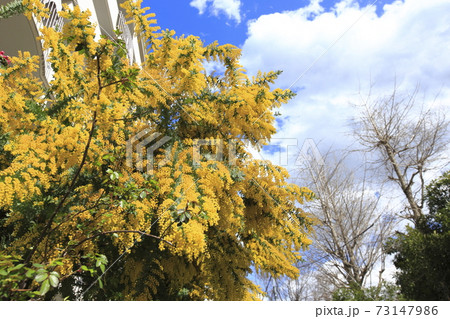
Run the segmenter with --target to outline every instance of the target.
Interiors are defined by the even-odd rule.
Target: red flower
[[[11,60],[10,60],[9,56],[5,55],[5,51],[0,51],[0,66],[4,66],[5,67],[9,65],[7,64],[11,64]]]
[[[11,64],[11,60],[10,60],[9,56],[5,55],[4,51],[0,51],[0,65],[3,65],[5,67],[9,64]]]

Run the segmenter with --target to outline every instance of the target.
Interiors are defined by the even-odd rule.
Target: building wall
[[[0,51],[4,51],[8,56],[14,56],[18,54],[18,51],[28,51],[33,55],[37,55],[41,58],[39,76],[47,86],[52,77],[52,71],[50,65],[45,62],[48,52],[42,51],[42,42],[36,39],[39,35],[39,29],[44,25],[58,28],[62,26],[63,20],[55,13],[62,9],[63,2],[71,7],[78,4],[83,11],[88,10],[91,12],[91,21],[97,25],[96,29],[96,33],[98,37],[102,34],[114,39],[115,35],[114,30],[119,29],[122,31],[122,37],[126,44],[130,63],[142,64],[144,57],[139,47],[141,43],[134,33],[132,28],[125,23],[125,13],[119,5],[124,0],[42,0],[50,9],[50,17],[39,23],[34,19],[30,21],[25,16],[17,16],[6,19],[0,19],[0,30],[2,30],[0,37]],[[5,4],[13,0],[0,0],[0,5]],[[10,30],[5,33],[4,30]]]

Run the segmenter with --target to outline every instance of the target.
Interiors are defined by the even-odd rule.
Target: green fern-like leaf
[[[25,11],[25,7],[22,2],[22,0],[16,0],[11,2],[4,5],[0,6],[0,19],[5,19],[16,15],[23,14]]]

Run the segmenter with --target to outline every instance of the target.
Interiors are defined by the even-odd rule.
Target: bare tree
[[[382,189],[369,183],[367,165],[348,167],[346,154],[342,155],[337,159],[329,154],[324,158],[325,165],[319,165],[310,162],[308,169],[303,172],[308,175],[311,182],[311,188],[317,196],[317,201],[313,202],[309,210],[318,221],[315,231],[315,247],[325,255],[326,261],[320,266],[320,271],[324,276],[329,278],[328,282],[334,287],[357,286],[361,288],[373,270],[375,265],[383,259],[383,242],[391,235],[394,219],[390,214],[381,210],[380,203]]]
[[[272,276],[260,278],[261,284],[266,296],[269,300],[294,301],[301,301],[322,300],[326,299],[321,294],[321,290],[316,281],[316,269],[310,261],[317,255],[310,250],[303,253],[304,260],[296,263],[295,266],[299,269],[300,275],[296,280],[285,276],[277,278],[273,278]]]
[[[449,123],[443,112],[434,111],[417,103],[418,87],[410,94],[399,94],[394,86],[393,94],[373,100],[370,93],[358,106],[360,114],[353,122],[353,133],[363,146],[365,151],[375,156],[378,169],[383,168],[385,177],[398,185],[405,196],[408,203],[405,216],[416,224],[423,214],[425,182],[424,173],[433,168],[433,164],[437,163],[446,148],[449,141],[447,129]]]
[[[340,151],[337,159],[330,151],[323,159],[323,164],[313,161],[308,163],[302,168],[299,176],[302,185],[309,184],[317,198],[304,209],[309,212],[316,221],[315,229],[311,251],[304,255],[304,262],[297,265],[300,271],[300,278],[294,281],[283,278],[273,279],[267,282],[266,289],[270,299],[280,300],[324,300],[331,299],[333,292],[339,288],[352,287],[363,287],[377,265],[382,265],[384,260],[383,242],[390,236],[395,220],[388,212],[382,210],[381,199],[382,191],[379,187],[375,188],[369,183],[368,170],[365,165],[353,166],[347,153]],[[382,283],[381,275],[385,268],[381,267],[378,284]]]

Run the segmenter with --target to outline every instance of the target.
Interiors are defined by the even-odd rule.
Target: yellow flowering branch
[[[137,230],[114,230],[112,231],[106,231],[93,235],[82,240],[76,244],[70,246],[66,249],[62,255],[63,257],[65,256],[71,251],[80,246],[86,242],[92,240],[97,237],[106,235],[110,234],[125,233],[135,233],[140,235],[157,239],[171,246],[175,246],[172,243],[158,236],[141,231]]]
[[[72,192],[84,166],[86,162],[87,156],[93,136],[95,130],[95,126],[97,121],[97,111],[94,109],[92,122],[90,131],[87,143],[84,150],[82,159],[80,164],[73,178],[69,187],[48,221],[40,235],[40,236],[34,244],[33,248],[25,258],[25,264],[28,264],[39,245],[51,232],[51,226],[55,218],[59,212],[62,208],[67,199]],[[98,85],[97,100],[99,100],[102,89],[110,85],[110,83],[103,87],[101,79],[101,70],[100,55],[96,55],[97,67],[97,79]]]
[[[36,242],[34,242],[34,246],[24,259],[24,264],[29,264],[40,243],[48,236],[52,224],[54,219],[58,213],[62,208],[65,202],[73,190],[75,186],[77,180],[80,175],[82,169],[86,162],[88,152],[92,139],[94,132],[97,119],[97,113],[98,112],[94,111],[92,123],[90,132],[80,165],[68,189],[51,216],[48,220],[44,228]]]

